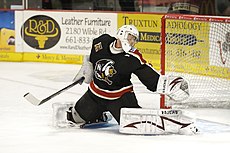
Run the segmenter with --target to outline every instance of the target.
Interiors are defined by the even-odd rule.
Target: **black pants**
[[[103,112],[108,111],[111,113],[118,123],[120,123],[120,112],[121,108],[140,108],[140,106],[138,104],[135,94],[130,92],[125,94],[121,97],[119,99],[113,100],[108,100],[100,98],[96,96],[89,90],[78,100],[79,101],[75,104],[75,108],[83,120],[84,119],[87,123],[88,121],[93,122],[97,119],[101,117]]]

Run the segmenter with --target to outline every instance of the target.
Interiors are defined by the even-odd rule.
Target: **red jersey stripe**
[[[141,63],[146,64],[146,60],[144,59],[142,55],[139,51],[140,50],[135,49],[137,50],[131,51],[129,53],[138,58],[141,62]]]
[[[115,99],[119,98],[124,94],[128,92],[133,92],[133,86],[129,86],[121,89],[120,90],[112,91],[105,90],[101,89],[95,85],[93,81],[91,81],[89,88],[91,91],[92,92],[96,95],[102,98],[107,99]]]

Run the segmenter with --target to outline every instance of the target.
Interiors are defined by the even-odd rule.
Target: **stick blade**
[[[41,101],[35,97],[30,93],[26,93],[24,96],[25,99],[34,105],[36,105],[36,106],[40,105]]]

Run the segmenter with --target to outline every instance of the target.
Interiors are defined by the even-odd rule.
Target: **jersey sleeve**
[[[135,58],[139,60],[139,64],[141,65],[146,64],[146,60],[144,59],[142,55],[139,51],[140,50],[138,50],[135,48],[134,48],[128,53],[130,54],[135,57]]]
[[[146,64],[143,65],[133,73],[139,78],[139,79],[147,88],[149,90],[155,92],[157,88],[158,78],[159,80],[160,74],[150,66]]]
[[[136,49],[131,52],[131,54],[137,58],[139,62],[135,65],[137,66],[134,72],[135,76],[136,74],[137,76],[142,83],[146,86],[148,90],[155,92],[156,90],[158,81],[160,74],[149,65],[148,65],[146,61],[143,57],[141,53]]]
[[[111,42],[113,42],[116,38],[111,36],[107,34],[104,34],[94,39],[93,40],[92,46],[91,47],[90,58],[90,62],[94,63],[93,62],[93,59],[92,59],[95,54],[103,52],[104,53],[108,52],[108,48]]]

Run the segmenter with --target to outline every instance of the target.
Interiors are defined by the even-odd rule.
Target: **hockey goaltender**
[[[84,77],[84,83],[89,84],[88,90],[84,94],[75,104],[53,104],[54,110],[55,126],[65,126],[67,125],[83,127],[94,124],[106,123],[114,117],[114,118],[120,126],[119,130],[121,133],[134,134],[166,134],[170,133],[183,134],[194,134],[198,132],[197,128],[195,126],[195,119],[187,112],[181,110],[165,109],[154,110],[152,109],[142,109],[138,104],[131,81],[131,74],[135,74],[139,79],[150,91],[165,95],[170,98],[176,101],[183,101],[189,97],[189,85],[185,78],[178,76],[172,76],[160,75],[154,68],[147,64],[141,53],[133,46],[138,42],[139,32],[135,26],[131,25],[124,25],[119,28],[115,38],[107,34],[104,34],[93,40],[91,51],[89,55],[84,56],[84,60],[81,68],[73,80],[76,81]]]

